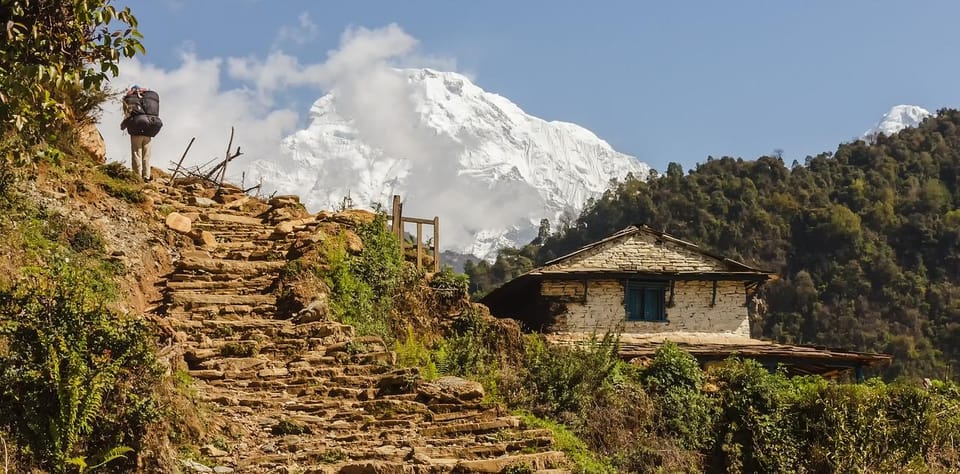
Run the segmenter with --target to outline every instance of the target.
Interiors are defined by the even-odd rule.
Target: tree
[[[104,97],[102,88],[107,80],[117,75],[120,58],[145,52],[135,18],[128,7],[118,11],[109,0],[0,0],[0,25],[4,25],[4,40],[0,49],[0,124],[4,135],[15,133],[25,140],[27,146],[47,140],[68,125],[89,118]]]

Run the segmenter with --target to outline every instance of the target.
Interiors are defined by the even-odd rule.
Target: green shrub
[[[103,252],[106,246],[106,244],[99,232],[87,223],[80,223],[69,237],[69,246],[76,252]]]
[[[607,334],[601,339],[594,339],[584,347],[570,347],[550,345],[541,336],[531,336],[526,339],[525,369],[523,399],[514,401],[530,407],[535,414],[562,420],[570,415],[580,414],[591,402],[595,396],[610,385],[622,382],[626,368],[618,355],[618,342],[612,334]]]
[[[106,309],[101,290],[105,286],[96,274],[79,267],[56,264],[48,271],[34,271],[30,278],[0,292],[0,345],[17,349],[0,353],[0,424],[15,436],[15,442],[43,468],[57,472],[114,461],[131,448],[136,448],[148,425],[160,416],[152,390],[159,376],[152,345],[153,333],[144,321]]]
[[[455,273],[450,266],[444,266],[441,271],[433,275],[430,281],[430,286],[437,295],[439,301],[444,304],[451,304],[464,299],[468,296],[469,284],[469,277],[465,274],[461,274]]]
[[[712,460],[714,468],[731,472],[784,472],[797,470],[801,460],[800,446],[795,435],[798,420],[797,413],[792,409],[798,400],[798,390],[783,373],[772,373],[754,360],[739,360],[733,359],[726,362],[716,373],[719,390],[718,410]]]
[[[89,120],[90,108],[100,104],[97,95],[109,77],[117,75],[119,59],[144,52],[136,19],[128,8],[118,10],[107,0],[56,2],[54,3],[11,0],[3,2],[5,28],[3,45],[0,51],[0,130],[17,132],[27,145],[45,140],[63,130],[70,122]]]
[[[641,374],[640,379],[645,389],[654,399],[657,415],[656,430],[664,435],[676,438],[681,448],[698,450],[710,444],[713,416],[713,403],[702,390],[703,374],[696,359],[691,355],[680,350],[675,343],[665,342],[657,351],[650,365]]]
[[[358,256],[352,258],[347,251],[343,235],[329,240],[323,256],[327,264],[323,277],[331,290],[330,307],[332,314],[340,321],[354,326],[359,335],[378,335],[388,342],[395,339],[391,318],[393,299],[400,290],[403,262],[396,239],[386,228],[385,214],[378,214],[374,221],[360,226],[358,232],[364,247]]]
[[[397,355],[397,360],[400,365],[404,367],[416,367],[420,369],[420,375],[427,380],[432,380],[436,379],[438,375],[438,370],[432,352],[427,346],[422,339],[418,338],[414,332],[411,326],[408,325],[405,338],[395,344],[394,349]]]

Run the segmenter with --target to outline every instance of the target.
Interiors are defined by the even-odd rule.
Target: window
[[[627,280],[625,284],[625,297],[626,317],[627,321],[666,321],[665,308],[665,294],[668,285],[664,282],[655,282],[633,281]]]

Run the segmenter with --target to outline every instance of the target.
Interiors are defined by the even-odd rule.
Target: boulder
[[[94,123],[83,123],[77,130],[77,136],[78,142],[81,148],[95,158],[98,163],[106,163],[106,147],[104,139]]]
[[[228,455],[228,452],[218,448],[212,444],[208,444],[201,448],[201,453],[206,456],[215,457],[223,457]]]
[[[363,242],[361,238],[355,232],[348,230],[344,230],[343,234],[347,251],[353,255],[357,255],[361,253],[363,249]]]
[[[166,218],[165,222],[167,227],[182,234],[189,234],[192,227],[192,222],[188,217],[176,212],[171,212]]]
[[[193,238],[195,243],[199,245],[205,249],[211,250],[217,247],[218,243],[214,234],[210,232],[205,230],[201,230],[197,231],[195,230],[193,234]]]
[[[188,201],[189,204],[194,206],[201,207],[210,207],[218,205],[214,200],[206,197],[200,196],[191,196]]]
[[[269,200],[268,204],[272,207],[279,208],[279,207],[298,206],[301,204],[300,201],[299,196],[295,195],[283,195],[279,196],[275,196]]]
[[[348,209],[332,216],[331,220],[345,224],[356,226],[372,223],[376,217],[375,213],[369,211],[358,209]]]
[[[418,395],[417,399],[426,403],[434,402],[447,403],[453,403],[478,400],[483,398],[484,392],[482,385],[477,382],[451,376],[445,376],[430,382],[423,382],[419,384],[416,389]]]

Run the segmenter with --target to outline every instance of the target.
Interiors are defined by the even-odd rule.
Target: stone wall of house
[[[749,324],[744,282],[734,281],[720,281],[717,285],[716,303],[711,306],[713,291],[713,281],[677,281],[674,286],[674,305],[669,305],[669,288],[667,292],[666,322],[626,321],[626,312],[624,304],[624,287],[619,280],[593,280],[586,283],[575,280],[547,280],[542,283],[541,294],[550,301],[556,301],[561,309],[554,330],[576,332],[604,332],[618,329],[624,333],[657,333],[677,331],[723,333],[749,337]]]
[[[619,271],[670,271],[683,272],[706,271],[728,271],[722,261],[666,239],[660,239],[656,236],[645,232],[638,232],[621,239],[614,240],[554,265],[548,266],[543,270],[582,270],[597,269]]]

